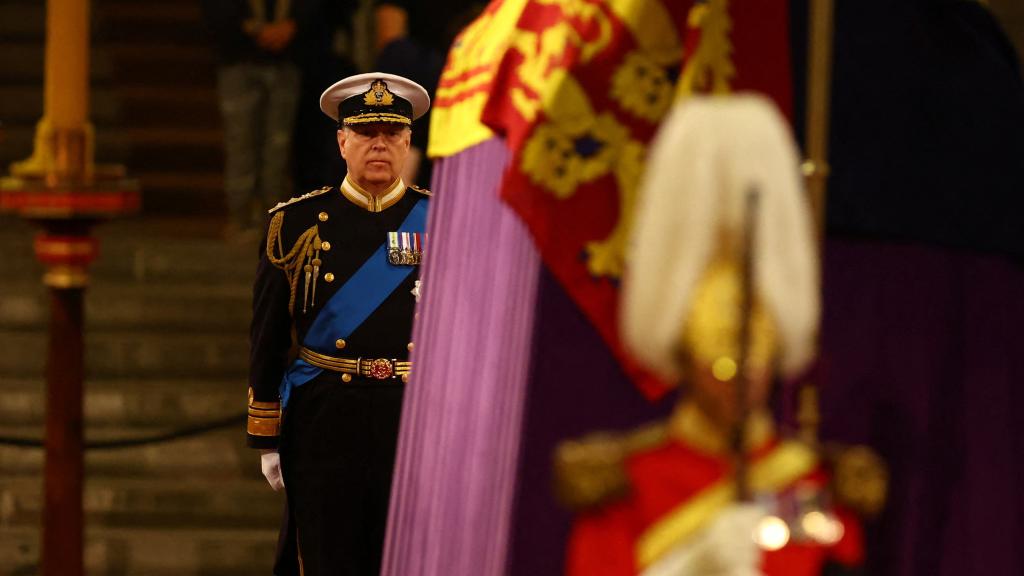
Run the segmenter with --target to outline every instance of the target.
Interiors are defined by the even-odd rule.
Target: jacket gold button
[[[337,339],[335,343],[337,349],[341,349],[345,348],[346,344],[347,344],[345,340],[343,339]]]
[[[334,274],[329,272],[324,275],[324,280],[329,283],[334,281]]]
[[[323,222],[327,221],[329,217],[327,213],[325,212],[320,212],[318,216],[319,221]]]
[[[323,241],[321,245],[321,249],[324,251],[329,251],[331,248],[331,244],[327,241]]]
[[[347,373],[343,373],[341,377],[342,381],[347,383],[351,381],[352,380],[352,376],[351,375]]]
[[[414,344],[413,342],[409,342],[407,345],[407,350],[412,351],[414,348]]]

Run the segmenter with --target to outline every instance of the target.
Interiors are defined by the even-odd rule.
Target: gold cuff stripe
[[[635,551],[637,565],[643,569],[654,563],[694,534],[711,520],[725,507],[735,500],[736,485],[731,476],[720,480],[702,491],[695,497],[676,507],[642,534],[636,545]],[[756,492],[767,492],[779,490],[814,470],[818,462],[816,453],[805,445],[797,442],[785,442],[764,457],[751,465],[748,479],[752,490]]]
[[[247,433],[252,436],[269,437],[275,437],[279,435],[280,425],[280,419],[276,418],[270,419],[262,418],[258,418],[250,415],[247,420]]]
[[[264,418],[280,418],[280,409],[270,410],[265,410],[253,408],[250,407],[248,410],[248,415]]]
[[[271,402],[249,401],[249,407],[252,408],[267,410],[276,410],[280,409],[280,401]]]

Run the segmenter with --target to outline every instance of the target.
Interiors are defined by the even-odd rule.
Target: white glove
[[[280,463],[280,457],[277,450],[263,450],[261,454],[261,466],[263,474],[274,491],[278,491],[284,488],[284,483]]]

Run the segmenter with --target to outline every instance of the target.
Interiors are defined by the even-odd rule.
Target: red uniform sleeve
[[[835,513],[844,526],[843,536],[840,540],[831,550],[830,558],[837,563],[850,567],[857,567],[862,565],[864,561],[864,538],[861,524],[857,516],[848,510],[838,509]]]
[[[566,556],[566,576],[632,576],[636,574],[634,552],[637,533],[633,517],[626,505],[618,504],[576,516],[568,542]]]

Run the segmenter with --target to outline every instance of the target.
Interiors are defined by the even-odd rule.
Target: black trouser
[[[280,451],[289,507],[305,576],[327,576],[344,575],[375,576],[379,573],[387,519],[390,490],[404,386],[397,380],[380,381],[356,377],[345,384],[335,372],[327,372],[293,391],[284,417]]]

